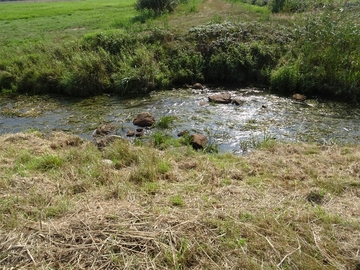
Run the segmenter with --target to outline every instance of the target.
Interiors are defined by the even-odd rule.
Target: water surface
[[[0,98],[0,130],[2,134],[36,129],[46,133],[55,130],[59,130],[71,132],[88,139],[92,139],[93,130],[104,124],[110,123],[115,125],[117,134],[125,137],[127,130],[137,128],[132,125],[132,121],[139,112],[151,112],[157,120],[164,116],[175,116],[174,128],[167,131],[175,137],[180,131],[188,130],[192,133],[201,133],[208,136],[211,142],[218,144],[220,151],[229,151],[240,154],[246,147],[250,147],[261,140],[272,138],[282,141],[294,141],[328,143],[347,143],[356,144],[360,142],[360,107],[334,102],[319,102],[315,100],[307,100],[303,102],[298,102],[290,98],[278,96],[259,89],[240,89],[235,91],[206,91],[178,90],[154,92],[147,96],[129,99],[116,96],[104,95],[82,99],[53,96],[20,96],[14,99],[10,98]],[[212,104],[208,102],[208,96],[220,92],[231,92],[233,98],[239,99],[243,102],[239,106],[232,104]]]

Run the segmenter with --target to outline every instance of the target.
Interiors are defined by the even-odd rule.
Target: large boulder
[[[196,150],[205,148],[208,142],[208,138],[201,134],[194,134],[190,136],[190,142],[193,148]]]
[[[133,119],[133,124],[138,126],[143,127],[151,126],[155,123],[155,119],[154,118],[151,114],[147,112],[143,112],[143,113],[138,114],[134,120]]]
[[[227,104],[231,102],[231,94],[229,93],[221,93],[213,95],[212,95],[208,97],[210,103],[211,102],[218,103]]]

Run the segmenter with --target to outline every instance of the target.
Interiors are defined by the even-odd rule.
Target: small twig
[[[277,254],[279,254],[279,251],[275,249],[274,245],[271,243],[267,236],[265,236],[265,238],[270,245]]]
[[[285,255],[283,259],[277,264],[277,267],[280,267],[281,265],[286,259],[287,258],[297,251],[301,249],[301,245],[298,239],[296,240],[298,240],[298,244],[299,244],[298,248],[297,248],[291,252]]]
[[[205,250],[206,249],[202,249],[202,251],[218,269],[220,269],[220,266],[209,256]],[[199,246],[201,246],[197,240],[195,239],[196,244]]]
[[[8,251],[12,249],[21,248],[21,249],[26,247],[24,246],[26,245],[10,245],[7,249]]]
[[[27,253],[31,259],[34,264],[36,264],[36,263],[28,248],[26,247],[25,246]]]
[[[110,238],[110,236],[108,236],[103,242],[101,246],[98,250],[99,250],[99,252],[102,250],[106,243]]]
[[[41,232],[43,228],[42,221],[42,213],[40,210],[39,214],[39,218],[38,216],[39,220],[39,224],[40,230]]]
[[[315,244],[318,249],[323,256],[338,269],[344,269],[344,267],[330,256],[325,250],[321,248],[317,240],[317,238],[319,238],[320,237],[316,235],[314,231],[313,232],[313,236]]]

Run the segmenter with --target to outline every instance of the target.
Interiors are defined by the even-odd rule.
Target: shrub
[[[283,10],[283,8],[286,2],[285,0],[273,0],[272,3],[271,7],[271,11],[274,13],[277,13]]]
[[[297,90],[299,78],[299,72],[296,66],[292,66],[288,65],[290,66],[283,66],[274,71],[271,75],[270,82],[273,90],[284,93],[287,92],[294,92]]]
[[[137,11],[150,10],[154,12],[156,16],[158,16],[166,12],[172,12],[176,7],[179,3],[179,1],[177,0],[137,0],[135,7]]]

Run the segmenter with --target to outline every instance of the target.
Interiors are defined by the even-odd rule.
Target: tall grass
[[[277,69],[273,71],[271,78],[271,84],[273,88],[284,92],[299,91],[306,94],[313,95],[318,95],[329,98],[338,98],[350,100],[355,100],[359,98],[360,94],[360,51],[357,45],[360,41],[359,16],[357,12],[345,12],[341,9],[335,10],[327,10],[319,15],[311,17],[306,23],[304,27],[300,27],[296,29],[297,40],[294,47],[288,54],[284,56]]]

